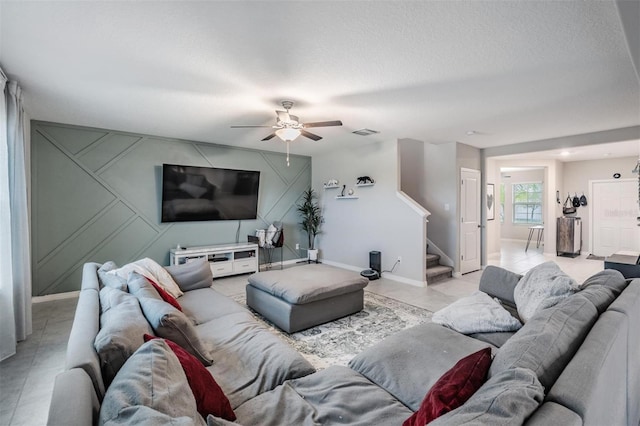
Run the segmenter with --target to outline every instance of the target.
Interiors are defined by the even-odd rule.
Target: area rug
[[[432,312],[386,297],[365,291],[363,310],[355,314],[324,324],[292,334],[288,334],[282,331],[259,314],[249,308],[255,317],[262,322],[273,332],[279,335],[295,348],[318,370],[334,365],[346,366],[353,357],[368,347],[401,330],[431,321]],[[246,307],[245,294],[239,294],[231,297],[236,301]]]
[[[590,253],[587,257],[588,260],[597,260],[602,261],[606,258],[603,256],[598,256],[591,254]]]

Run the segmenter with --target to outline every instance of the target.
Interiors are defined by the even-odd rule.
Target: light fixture
[[[290,142],[294,140],[301,135],[301,130],[294,128],[289,127],[285,127],[277,130],[275,134],[286,143],[287,155],[286,159],[288,168],[290,164],[289,157],[290,146]]]
[[[301,131],[299,129],[291,128],[285,128],[287,127],[280,129],[275,132],[277,136],[281,139],[286,142],[289,142],[294,140],[301,135]]]

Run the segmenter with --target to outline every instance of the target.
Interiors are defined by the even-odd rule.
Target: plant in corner
[[[320,226],[322,222],[322,218],[319,205],[316,201],[317,197],[313,189],[309,188],[308,190],[304,191],[301,203],[297,204],[297,211],[301,214],[302,218],[300,224],[302,229],[307,232],[308,240],[308,252],[309,260],[317,261],[317,249],[315,249],[315,239],[317,235],[321,233]]]

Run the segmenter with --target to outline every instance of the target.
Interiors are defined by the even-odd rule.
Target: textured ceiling
[[[356,145],[407,137],[435,143],[458,141],[481,148],[640,125],[640,87],[615,1],[444,1],[230,2],[37,2],[0,0],[0,65],[10,77],[19,81],[24,90],[27,111],[37,119],[278,151],[285,150],[279,139],[259,142],[271,129],[229,129],[234,124],[273,124],[280,100],[291,99],[297,102],[292,111],[304,121],[343,120],[344,127],[314,129],[324,140],[317,142],[302,138],[292,144],[292,152],[310,155],[345,144]],[[365,127],[381,131],[377,135],[362,137],[349,132]]]

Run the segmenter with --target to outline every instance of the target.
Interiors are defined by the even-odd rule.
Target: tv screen
[[[257,219],[258,195],[260,172],[218,168],[163,164],[162,183],[162,222],[229,220]]]

